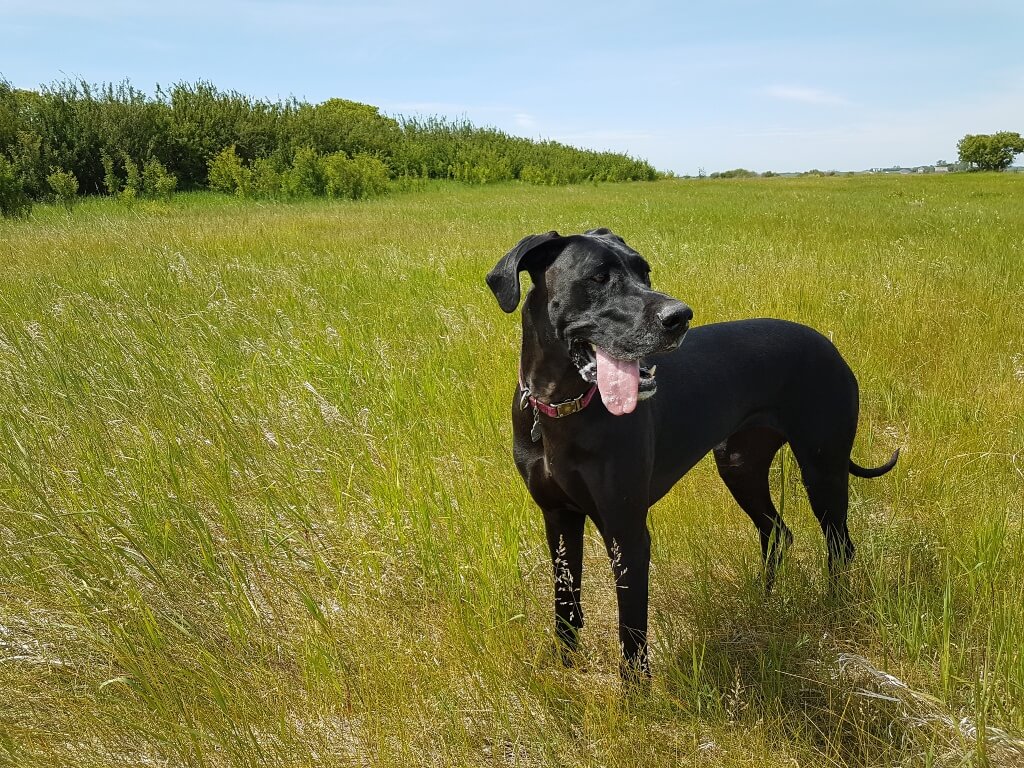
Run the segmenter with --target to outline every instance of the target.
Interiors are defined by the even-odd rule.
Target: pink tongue
[[[632,412],[635,408],[637,401],[639,381],[639,366],[637,360],[628,361],[615,358],[602,349],[595,346],[597,369],[597,383],[603,402],[611,414],[618,416]]]

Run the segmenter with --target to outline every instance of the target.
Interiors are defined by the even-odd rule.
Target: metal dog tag
[[[539,411],[534,408],[534,419],[531,431],[531,437],[533,442],[535,443],[540,441],[542,436],[539,415]]]

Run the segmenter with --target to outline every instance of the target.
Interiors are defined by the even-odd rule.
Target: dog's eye
[[[604,271],[591,275],[590,280],[599,284],[605,284],[609,279],[609,272]]]

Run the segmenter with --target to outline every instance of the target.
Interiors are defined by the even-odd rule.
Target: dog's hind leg
[[[810,504],[825,537],[827,547],[829,572],[834,582],[840,567],[854,557],[855,548],[849,533],[847,523],[849,496],[849,455],[853,440],[852,431],[847,439],[833,438],[830,445],[815,449],[807,445],[793,445],[794,453],[799,464]]]
[[[583,539],[585,516],[575,511],[562,508],[544,508],[546,535],[552,561],[554,578],[555,627],[562,661],[569,666],[578,647],[579,632],[584,623],[581,601],[581,589],[583,554]]]
[[[766,427],[753,427],[734,434],[715,448],[713,452],[719,474],[739,505],[753,521],[759,533],[765,576],[765,589],[770,591],[784,551],[792,542],[792,535],[772,501],[769,483],[769,471],[773,458],[786,439],[779,431]]]
[[[813,512],[818,520],[827,544],[829,573],[833,580],[837,576],[839,568],[854,557],[855,548],[849,533],[847,524],[849,487],[848,460],[844,458],[841,462],[836,462],[834,467],[823,468],[815,464],[808,466],[801,465],[804,483]]]

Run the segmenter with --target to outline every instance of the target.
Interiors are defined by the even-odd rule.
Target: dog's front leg
[[[649,571],[651,541],[644,514],[640,519],[626,520],[624,525],[604,526],[603,534],[615,580],[618,611],[620,645],[623,657],[620,673],[625,681],[650,676],[647,643]]]
[[[583,552],[583,539],[585,516],[577,512],[560,508],[544,509],[546,535],[553,565],[555,630],[562,662],[568,666],[573,664],[573,657],[578,647],[579,633],[584,624],[583,614],[580,602]]]

